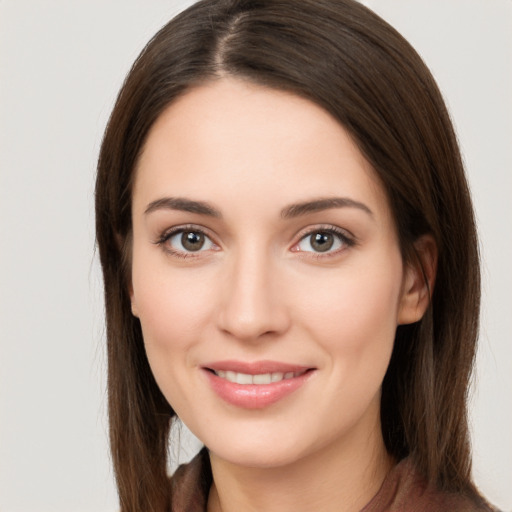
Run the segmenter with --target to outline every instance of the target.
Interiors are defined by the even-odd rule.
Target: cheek
[[[201,270],[193,269],[194,275],[190,275],[190,270],[174,271],[167,266],[153,266],[154,270],[150,270],[151,266],[139,265],[134,261],[132,277],[133,283],[133,298],[135,302],[144,337],[144,341],[148,351],[153,348],[160,350],[164,349],[170,351],[179,350],[194,342],[197,332],[206,324],[211,317],[214,303],[214,284],[210,276],[201,274]]]
[[[335,419],[332,425],[351,425],[356,423],[365,413],[371,403],[379,403],[379,393],[389,362],[393,348],[397,322],[396,318],[401,288],[401,272],[388,267],[388,272],[368,271],[358,272],[355,268],[343,275],[341,271],[338,279],[332,279],[328,286],[312,289],[310,295],[311,299],[308,303],[310,314],[303,316],[309,320],[304,324],[310,335],[322,349],[326,357],[329,379],[325,386],[325,395],[317,398],[321,410],[328,410]]]
[[[204,335],[205,327],[211,322],[214,285],[206,276],[196,276],[192,277],[185,272],[172,272],[168,267],[161,271],[148,270],[149,266],[145,266],[138,272],[138,267],[134,264],[133,279],[133,288],[143,335],[145,349],[150,366],[157,383],[167,400],[177,412],[187,411],[190,405],[187,399],[192,391],[189,372],[194,367],[193,354]]]
[[[353,368],[366,364],[387,365],[393,345],[397,322],[398,307],[401,293],[401,261],[398,257],[396,265],[387,265],[386,271],[374,266],[341,269],[338,273],[332,274],[323,283],[318,281],[303,296],[307,298],[302,307],[309,331],[327,351],[344,364]]]

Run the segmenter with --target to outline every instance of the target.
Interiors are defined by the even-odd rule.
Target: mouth
[[[212,390],[224,401],[236,407],[247,409],[262,409],[275,403],[294,393],[307,383],[316,371],[316,368],[268,361],[263,361],[255,363],[246,363],[234,361],[226,361],[205,365],[202,369]]]
[[[243,385],[268,385],[274,383],[299,377],[312,370],[313,369],[307,369],[295,372],[272,372],[253,374],[238,372],[227,370],[219,370],[207,369],[212,372],[218,377],[226,380],[232,383]]]

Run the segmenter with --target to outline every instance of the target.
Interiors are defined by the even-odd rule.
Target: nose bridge
[[[252,244],[244,244],[231,257],[228,265],[222,304],[219,316],[219,327],[224,331],[239,339],[250,340],[256,340],[265,334],[277,334],[286,330],[288,323],[288,316],[286,308],[280,293],[280,281],[278,268],[268,248],[257,247]]]

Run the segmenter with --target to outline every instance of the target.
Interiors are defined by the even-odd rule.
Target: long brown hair
[[[352,0],[202,0],[176,17],[156,34],[135,62],[121,90],[107,128],[100,153],[96,189],[96,231],[104,278],[108,352],[108,380],[111,447],[122,511],[164,511],[168,505],[167,448],[170,424],[174,413],[155,383],[145,353],[139,321],[131,315],[129,291],[131,232],[131,197],[134,168],[150,128],[165,108],[194,85],[225,76],[240,77],[268,87],[289,91],[314,101],[333,115],[346,129],[375,170],[387,192],[398,231],[404,261],[415,258],[413,242],[427,232],[435,238],[439,252],[436,284],[429,309],[422,320],[412,325],[398,327],[392,359],[383,384],[381,414],[383,435],[388,450],[397,460],[410,455],[421,473],[440,489],[478,496],[472,482],[466,403],[478,329],[480,286],[478,251],[473,211],[456,138],[443,99],[428,69],[410,45],[381,18]]]

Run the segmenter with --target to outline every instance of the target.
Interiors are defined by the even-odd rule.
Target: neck
[[[379,490],[385,477],[394,463],[385,448],[380,427],[380,418],[372,418],[374,425],[369,436],[369,430],[356,428],[354,432],[331,444],[286,465],[268,468],[245,467],[232,464],[210,452],[213,477],[213,482],[208,501],[208,512],[236,512],[242,511],[275,512],[311,512],[356,512],[361,510]]]

